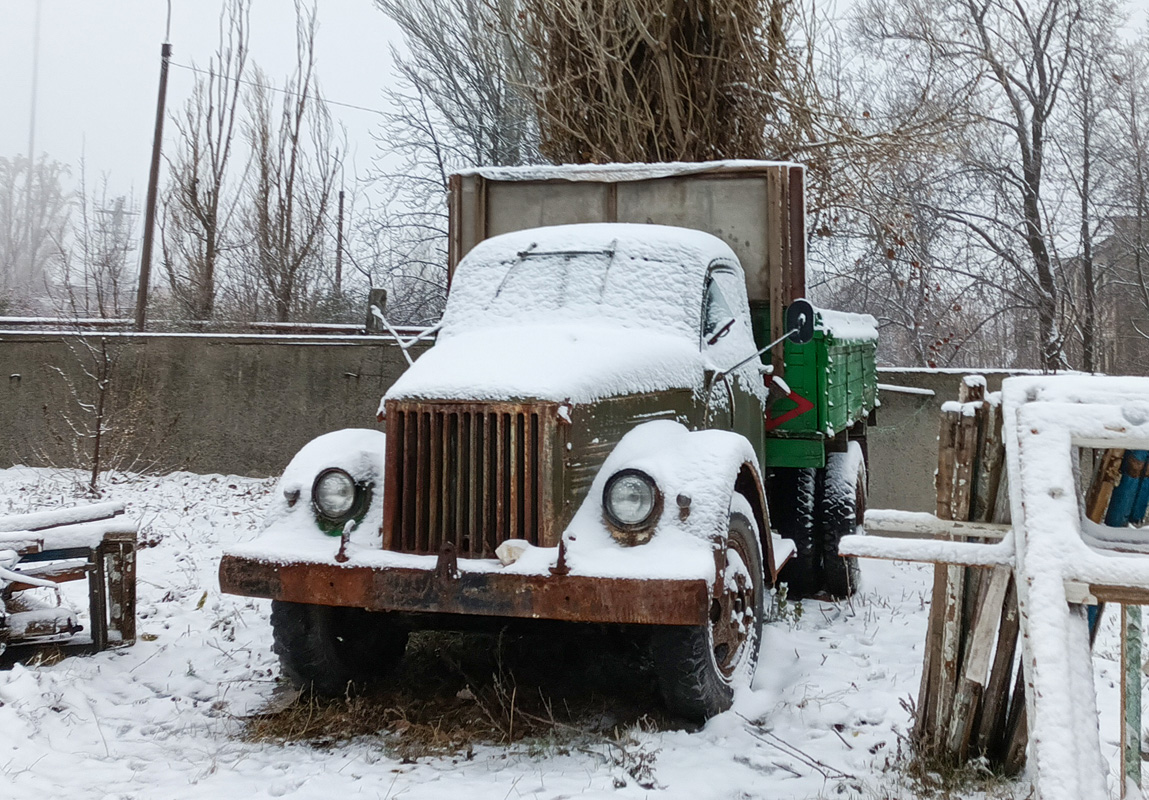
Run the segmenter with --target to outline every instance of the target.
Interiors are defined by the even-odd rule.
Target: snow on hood
[[[384,397],[384,401],[412,398],[429,399],[468,399],[490,401],[528,398],[585,403],[620,394],[650,392],[676,388],[702,389],[704,362],[697,344],[683,337],[624,326],[582,325],[508,327],[485,329],[439,341],[400,377]]]
[[[531,398],[560,401],[589,402],[616,394],[701,387],[703,359],[700,349],[701,306],[707,270],[717,260],[740,272],[736,256],[726,244],[708,233],[669,226],[613,223],[552,226],[504,234],[481,242],[458,264],[436,345],[397,381],[384,398],[467,399],[488,400]]]

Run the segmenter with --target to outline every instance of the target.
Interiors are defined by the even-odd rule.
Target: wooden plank
[[[96,651],[100,651],[106,649],[108,645],[108,628],[106,582],[106,573],[102,565],[102,559],[98,550],[92,553],[93,562],[89,580],[89,603],[92,644]]]
[[[1001,437],[1002,414],[1000,404],[992,406],[986,402],[981,420],[982,427],[979,443],[978,468],[976,473],[973,505],[969,519],[977,521],[988,521],[993,518],[1004,460],[1004,447]]]
[[[1011,576],[1011,569],[999,566],[992,569],[983,582],[979,595],[977,615],[972,627],[963,667],[963,676],[983,686],[987,684],[991,660],[994,650],[994,645],[1003,615],[1003,606]]]
[[[938,448],[938,469],[936,475],[936,515],[939,519],[950,520],[954,519],[952,511],[953,483],[959,414],[953,411],[942,411],[940,421]]]
[[[971,495],[973,483],[974,458],[977,446],[978,436],[977,416],[963,414],[959,417],[956,435],[954,474],[954,485],[951,504],[951,520],[969,520]]]
[[[1006,735],[1003,751],[1002,766],[1006,774],[1013,775],[1020,774],[1025,765],[1026,748],[1028,742],[1026,694],[1024,675],[1024,666],[1020,666],[1017,672],[1016,684],[1014,688],[1010,711],[1005,733]]]
[[[998,764],[1005,758],[1000,743],[1005,733],[1009,706],[1009,693],[1014,670],[1020,622],[1018,610],[1016,581],[1011,571],[1006,570],[1007,576],[1005,595],[999,610],[1001,614],[995,649],[972,746],[973,754],[985,755]]]
[[[935,701],[940,674],[943,621],[946,587],[947,567],[938,563],[934,568],[934,578],[923,658],[923,667],[917,702],[917,714],[913,736],[914,740],[921,749],[930,749],[936,725],[937,706]]]
[[[939,665],[939,675],[937,689],[933,699],[936,706],[934,718],[933,743],[936,748],[942,745],[952,717],[960,666],[961,626],[961,610],[964,585],[964,567],[946,566],[947,571]]]
[[[51,528],[109,519],[124,513],[124,502],[109,501],[90,505],[13,515],[0,516],[0,532],[15,532],[19,533],[41,531]]]
[[[944,753],[946,758],[958,764],[964,763],[969,757],[971,736],[974,728],[974,719],[984,688],[982,684],[962,677],[955,695],[954,707],[944,746]]]
[[[1093,479],[1086,496],[1086,515],[1088,519],[1099,524],[1103,522],[1115,486],[1119,479],[1121,465],[1124,455],[1124,450],[1118,449],[1110,449],[1105,451],[1096,468]]]

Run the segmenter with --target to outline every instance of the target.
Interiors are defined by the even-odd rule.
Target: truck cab
[[[786,341],[784,307],[771,314],[769,299],[755,312],[748,277],[733,246],[707,230],[646,222],[596,221],[483,233],[452,268],[450,294],[435,344],[388,390],[379,407],[387,432],[342,430],[304,447],[285,473],[264,535],[225,554],[220,573],[224,591],[272,599],[276,649],[289,679],[328,694],[383,677],[401,656],[408,631],[429,625],[462,627],[491,618],[543,619],[641,626],[650,643],[662,693],[671,711],[700,721],[729,707],[736,686],[748,684],[758,657],[765,596],[793,551],[803,571],[839,568],[821,538],[852,532],[864,500],[864,459],[856,441],[876,397],[857,391],[849,423],[836,432],[817,420],[843,410],[819,395],[856,350],[873,359],[872,320],[819,313],[805,341]],[[816,503],[837,486],[834,506],[854,515],[819,526]],[[788,357],[811,395],[799,395],[781,376]],[[842,565],[842,592],[852,591],[854,573]],[[456,234],[471,217],[453,208]],[[831,363],[834,347],[846,353],[842,364]],[[456,180],[453,203],[466,193]],[[772,511],[782,530],[771,532]]]

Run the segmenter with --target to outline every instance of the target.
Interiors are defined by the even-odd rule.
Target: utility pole
[[[344,206],[345,191],[341,189],[339,193],[338,218],[337,229],[337,248],[335,262],[335,290],[336,296],[340,296],[342,291],[342,268],[343,246]]]
[[[38,87],[38,72],[42,0],[38,0],[36,7],[34,27],[31,102],[27,157],[28,157],[25,205],[25,245],[27,249],[27,279],[30,285],[36,278],[35,272],[36,254],[33,244],[33,202],[35,167],[35,134]]]
[[[151,165],[146,201],[145,218],[135,318],[135,330],[143,331],[145,327],[156,209],[158,180],[162,148],[163,126],[165,114],[167,79],[172,48],[169,40],[170,34],[171,4],[169,0],[165,40],[161,47],[161,66]]]

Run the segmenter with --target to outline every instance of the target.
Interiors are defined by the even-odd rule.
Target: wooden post
[[[1141,777],[1141,704],[1142,696],[1141,665],[1141,606],[1124,604],[1122,608],[1121,618],[1122,636],[1122,676],[1121,685],[1122,715],[1121,744],[1122,762],[1120,796],[1126,798],[1131,788],[1137,791],[1136,797],[1140,797]]]

